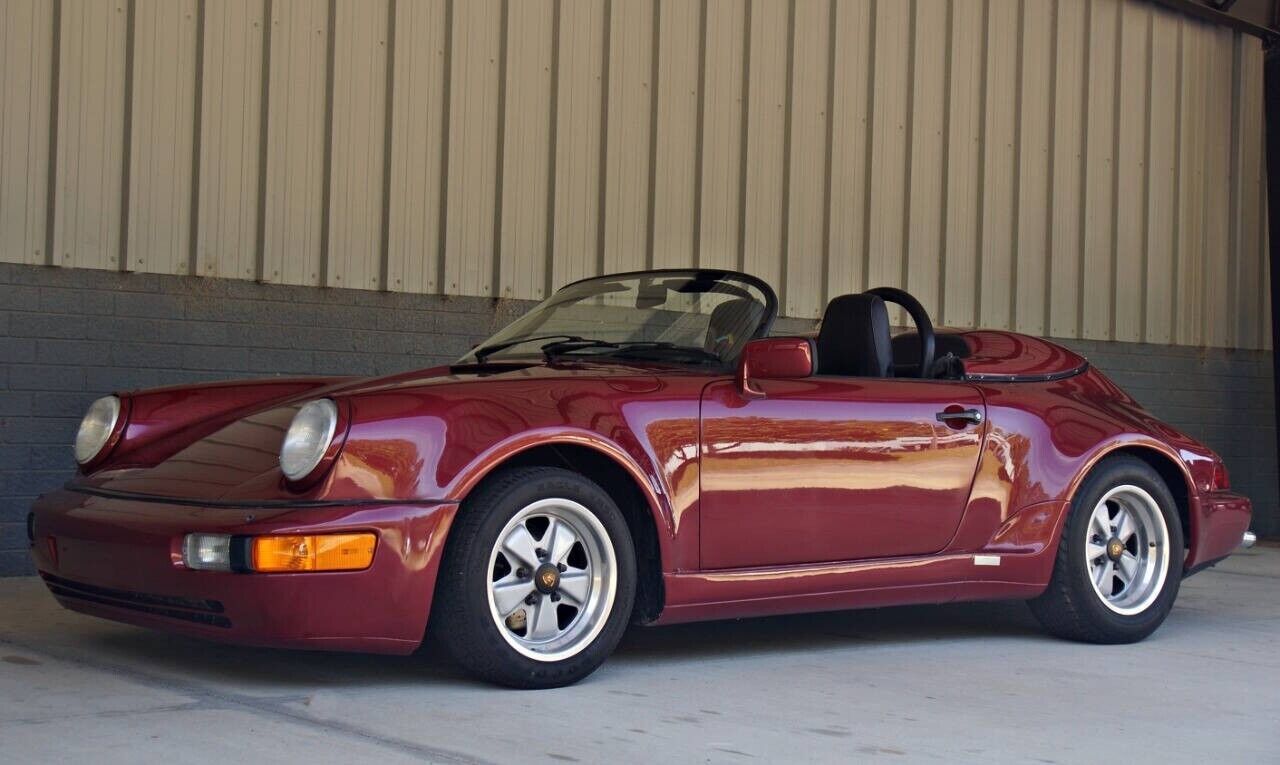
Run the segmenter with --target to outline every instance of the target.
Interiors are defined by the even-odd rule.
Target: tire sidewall
[[[599,486],[579,475],[566,470],[545,468],[515,471],[506,481],[496,481],[480,490],[461,507],[459,513],[475,513],[463,527],[461,536],[450,539],[441,573],[449,614],[442,614],[440,627],[459,633],[440,636],[456,658],[473,671],[495,682],[526,688],[554,687],[575,682],[599,667],[616,646],[629,623],[637,582],[635,553],[627,521],[615,503]],[[542,661],[522,655],[504,639],[489,610],[490,555],[500,533],[517,513],[532,503],[551,498],[569,499],[582,505],[600,521],[610,538],[616,562],[616,589],[612,606],[604,626],[591,643],[574,655],[557,661]]]
[[[1176,599],[1182,577],[1185,552],[1182,528],[1174,498],[1160,476],[1144,462],[1128,459],[1118,459],[1102,465],[1087,477],[1072,503],[1072,509],[1061,543],[1066,546],[1068,586],[1072,591],[1073,599],[1091,620],[1108,632],[1125,640],[1138,640],[1152,633],[1166,618]],[[1167,543],[1169,547],[1169,567],[1160,593],[1148,607],[1139,613],[1128,615],[1118,613],[1107,606],[1093,587],[1085,560],[1085,548],[1092,511],[1107,492],[1114,488],[1126,484],[1137,486],[1155,498],[1167,530]]]

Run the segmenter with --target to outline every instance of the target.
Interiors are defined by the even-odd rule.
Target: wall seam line
[[[910,0],[908,23],[905,120],[904,147],[904,177],[902,202],[901,259],[898,287],[907,290],[909,281],[911,246],[911,202],[913,174],[914,109],[916,84],[915,79],[917,44],[917,22],[918,0]]]
[[[1148,287],[1150,275],[1150,220],[1152,168],[1152,140],[1154,49],[1154,14],[1149,11],[1147,17],[1146,39],[1147,51],[1145,75],[1144,154],[1144,167],[1142,200],[1141,255],[1140,307],[1138,339],[1142,342],[1149,342],[1148,331]]]
[[[697,95],[695,135],[695,153],[693,166],[694,180],[693,218],[691,228],[691,252],[693,265],[702,266],[702,254],[701,250],[703,205],[705,111],[708,0],[701,0],[699,6]]]
[[[193,132],[191,163],[191,183],[188,236],[187,271],[189,275],[198,275],[199,221],[200,214],[201,161],[203,126],[204,55],[206,28],[206,0],[197,0],[194,97]]]
[[[861,279],[860,290],[869,289],[871,255],[870,251],[871,201],[874,190],[873,183],[872,161],[874,154],[874,119],[877,43],[877,22],[878,0],[871,0],[868,25],[869,30],[865,129],[864,142],[864,166],[863,223],[861,255]]]
[[[546,212],[544,266],[542,297],[550,295],[554,287],[554,271],[558,173],[557,169],[558,153],[558,136],[561,24],[562,0],[553,0],[549,106],[548,111],[549,128],[548,167],[546,193],[547,197]]]
[[[1242,107],[1241,79],[1242,75],[1243,33],[1235,32],[1232,36],[1232,46],[1231,127],[1228,204],[1228,243],[1226,273],[1226,304],[1232,306],[1238,305],[1239,286],[1238,281],[1242,227],[1241,206],[1240,202],[1243,182]],[[1239,342],[1239,326],[1237,321],[1227,319],[1224,315],[1227,324],[1224,339],[1228,347],[1236,347]]]
[[[608,214],[607,203],[609,115],[609,84],[611,73],[612,39],[612,0],[606,0],[603,20],[604,30],[602,59],[600,136],[598,150],[597,209],[596,232],[595,275],[603,274],[605,266],[605,249]]]
[[[1080,252],[1076,260],[1076,323],[1074,337],[1083,339],[1085,292],[1085,271],[1089,193],[1088,185],[1089,175],[1088,153],[1089,149],[1090,114],[1089,86],[1092,69],[1092,44],[1093,40],[1092,23],[1093,0],[1086,0],[1083,25],[1084,43],[1081,85],[1081,121],[1079,189],[1078,237]]]
[[[255,208],[256,213],[255,230],[255,265],[256,281],[266,281],[266,254],[265,250],[267,197],[266,190],[268,174],[268,149],[272,39],[271,29],[274,10],[274,0],[264,0],[263,15],[262,66],[259,117],[258,176],[256,185],[257,197]]]
[[[792,168],[792,140],[794,101],[794,70],[796,15],[796,0],[791,0],[788,4],[786,70],[784,105],[783,144],[783,157],[779,244],[780,265],[778,290],[783,316],[789,316],[791,312],[789,289],[790,241],[791,178]]]
[[[57,191],[58,150],[61,85],[61,59],[62,14],[63,0],[54,0],[52,13],[51,68],[49,105],[50,115],[49,154],[46,170],[47,174],[45,218],[44,265],[53,266],[58,265],[58,260],[55,256],[55,235]]]
[[[1112,212],[1111,216],[1109,265],[1110,275],[1109,329],[1107,339],[1115,341],[1117,337],[1117,310],[1119,271],[1119,227],[1118,203],[1120,192],[1120,146],[1123,84],[1122,80],[1123,68],[1124,4],[1117,3],[1115,12],[1116,16],[1115,39],[1113,45],[1113,76],[1114,84],[1112,96],[1112,152],[1111,175]]]
[[[497,120],[495,146],[496,153],[494,175],[494,209],[492,227],[491,269],[488,288],[489,295],[494,298],[501,297],[501,277],[503,208],[506,154],[505,149],[507,109],[507,90],[510,0],[501,0],[498,61]]]
[[[742,85],[740,138],[738,170],[737,262],[736,266],[739,271],[745,271],[746,229],[746,221],[749,145],[751,62],[751,51],[752,43],[751,28],[754,0],[746,0],[743,25]]]
[[[131,191],[133,112],[134,81],[136,76],[135,65],[136,0],[127,0],[125,24],[125,49],[122,132],[123,143],[121,159],[120,204],[120,221],[118,235],[118,253],[115,271],[128,272],[128,240]]]
[[[445,0],[445,26],[443,38],[443,64],[441,98],[441,137],[438,186],[439,208],[437,220],[437,255],[435,265],[435,288],[438,294],[444,294],[445,290],[448,239],[447,224],[449,210],[448,197],[448,182],[450,158],[452,89],[454,41],[454,0]]]
[[[1049,60],[1049,83],[1048,102],[1049,106],[1047,143],[1048,147],[1046,189],[1045,232],[1045,265],[1043,279],[1042,329],[1045,336],[1052,336],[1053,265],[1057,254],[1053,234],[1056,209],[1055,203],[1056,191],[1057,118],[1058,62],[1058,33],[1061,0],[1052,0]]]
[[[653,268],[656,256],[654,249],[656,238],[656,172],[658,149],[659,102],[660,78],[661,30],[662,0],[654,0],[651,21],[652,29],[650,59],[649,116],[647,183],[647,198],[646,202],[647,216],[645,231],[645,262],[647,268]]]
[[[979,112],[982,116],[978,127],[979,131],[977,172],[978,192],[976,200],[977,212],[974,302],[973,315],[969,321],[975,326],[983,324],[982,309],[984,292],[983,283],[985,274],[986,206],[987,171],[988,107],[988,83],[990,72],[989,30],[990,26],[990,0],[983,0],[981,45],[982,76],[979,86]]]
[[[953,102],[954,14],[954,0],[948,0],[945,16],[944,90],[942,125],[941,171],[941,206],[939,220],[939,281],[937,314],[941,324],[946,322],[949,243],[948,231],[950,223],[949,195],[950,173],[951,117]]]
[[[395,72],[396,54],[396,20],[399,8],[399,0],[389,0],[387,12],[387,40],[385,60],[386,72],[386,81],[384,93],[383,162],[381,185],[382,200],[380,220],[379,266],[380,291],[391,291],[391,276],[390,245],[391,241],[390,220],[393,156]]]
[[[1022,198],[1023,108],[1026,83],[1025,58],[1026,13],[1026,0],[1019,0],[1017,11],[1017,37],[1014,79],[1015,88],[1014,99],[1013,168],[1010,225],[1010,247],[1009,310],[1006,327],[1015,331],[1018,327],[1019,266],[1021,257],[1020,238],[1021,232]]]
[[[323,152],[322,161],[321,235],[320,242],[320,286],[328,288],[333,269],[330,262],[331,230],[333,126],[336,44],[336,0],[329,0],[327,29]]]
[[[828,34],[827,81],[825,111],[826,121],[825,128],[824,169],[822,215],[822,266],[819,285],[820,292],[819,303],[820,316],[827,302],[831,299],[830,273],[833,254],[831,248],[832,196],[835,94],[838,3],[834,0],[828,2]]]

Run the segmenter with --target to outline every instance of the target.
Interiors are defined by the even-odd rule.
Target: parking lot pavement
[[[889,609],[632,630],[612,660],[575,688],[520,693],[474,683],[430,655],[403,658],[234,648],[162,635],[63,611],[35,578],[0,579],[0,760],[15,762],[73,761],[91,755],[96,765],[118,762],[342,762],[697,762],[798,761],[1123,762],[1280,761],[1280,546],[1259,546],[1185,582],[1172,616],[1152,638],[1133,646],[1083,646],[1042,636],[1021,602]]]

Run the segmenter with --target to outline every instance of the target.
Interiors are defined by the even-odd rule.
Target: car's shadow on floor
[[[897,607],[709,622],[630,630],[617,650],[614,660],[703,660],[719,656],[749,657],[762,654],[799,653],[869,644],[896,645],[959,639],[1017,638],[1041,634],[1032,616],[1022,601]]]
[[[1017,639],[1040,634],[1032,617],[1021,601],[902,607],[773,617],[630,629],[609,663],[617,670],[631,665],[676,664],[728,657],[746,659],[784,654],[794,655],[868,645],[907,645],[931,641],[1004,638]],[[369,688],[432,684],[467,685],[473,682],[432,646],[407,657],[254,648],[219,644],[147,631],[121,628],[95,636],[95,657],[122,670],[149,667],[163,677],[180,677],[197,685],[230,683],[246,693],[268,695],[311,692],[319,688]]]

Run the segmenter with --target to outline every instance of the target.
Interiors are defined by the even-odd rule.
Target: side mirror
[[[747,343],[741,354],[736,374],[736,382],[739,393],[745,398],[756,399],[765,397],[764,391],[755,385],[755,381],[763,379],[796,379],[810,377],[815,371],[813,343],[808,339],[799,337],[783,337],[758,339]]]

